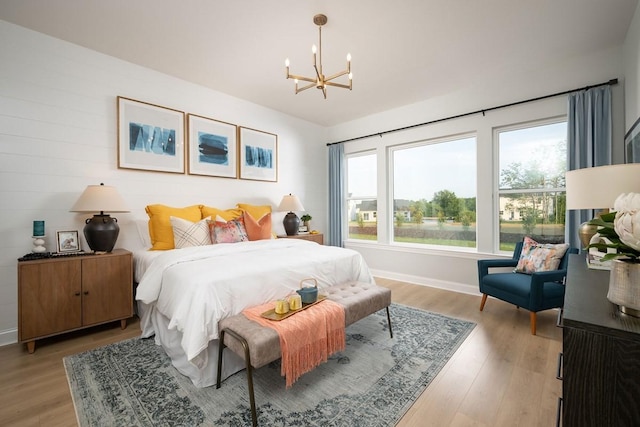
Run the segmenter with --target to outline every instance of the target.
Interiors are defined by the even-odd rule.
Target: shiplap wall
[[[121,231],[116,247],[130,248],[139,245],[134,220],[147,218],[143,207],[153,203],[182,206],[200,203],[221,208],[232,208],[238,202],[277,205],[285,193],[298,194],[307,211],[313,215],[314,228],[326,229],[327,170],[323,128],[241,100],[10,24],[0,19],[0,174],[0,345],[17,341],[17,259],[32,249],[32,221],[41,219],[46,221],[47,249],[55,250],[55,231],[62,230],[82,230],[87,215],[68,212],[87,185],[103,183],[117,187],[130,208],[130,213],[113,214],[119,220]],[[119,95],[273,133],[278,134],[279,175],[276,183],[117,169],[117,100]]]

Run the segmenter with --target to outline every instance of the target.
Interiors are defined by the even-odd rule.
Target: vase
[[[609,287],[607,296],[608,300],[620,307],[620,311],[626,314],[636,317],[640,317],[640,263],[636,260],[627,260],[617,259],[612,262],[610,276]]]

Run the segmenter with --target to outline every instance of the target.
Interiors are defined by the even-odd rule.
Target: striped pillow
[[[188,247],[208,245],[212,244],[209,232],[208,221],[211,217],[208,217],[197,222],[193,222],[180,218],[171,216],[170,221],[172,226],[175,245],[176,249],[184,248]]]

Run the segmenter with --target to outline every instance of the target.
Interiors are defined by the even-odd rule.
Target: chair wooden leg
[[[487,299],[487,294],[483,294],[480,306],[480,311],[483,311],[483,309]]]
[[[536,335],[536,323],[537,319],[536,312],[530,312],[530,321],[531,333],[532,335]]]

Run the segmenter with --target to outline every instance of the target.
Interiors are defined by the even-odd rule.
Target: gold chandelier
[[[351,55],[347,53],[347,69],[327,77],[323,74],[322,59],[322,49],[321,30],[323,25],[327,23],[327,18],[324,14],[319,14],[314,16],[313,20],[314,24],[318,25],[319,33],[319,48],[314,45],[312,46],[313,64],[316,74],[315,78],[306,77],[298,75],[290,74],[289,69],[290,63],[288,57],[285,61],[286,71],[286,78],[289,79],[293,78],[295,82],[295,94],[313,87],[322,90],[325,99],[327,98],[327,94],[326,90],[327,86],[339,87],[352,90],[352,74],[350,69],[351,63]],[[349,84],[343,84],[334,82],[332,80],[348,74]],[[298,86],[299,81],[311,82],[303,87]]]

